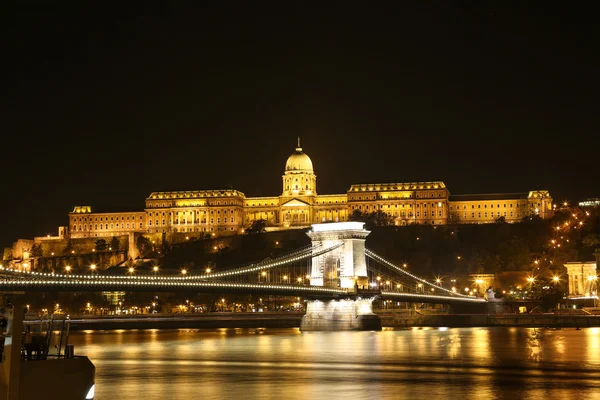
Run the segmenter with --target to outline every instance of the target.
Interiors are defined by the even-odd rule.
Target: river
[[[600,395],[600,328],[550,330],[545,329],[496,327],[492,328],[453,328],[393,330],[378,332],[314,332],[302,333],[297,329],[137,330],[87,331],[71,333],[69,343],[75,344],[75,354],[88,356],[96,366],[96,400],[162,399],[342,399],[450,398],[465,399],[591,399]]]

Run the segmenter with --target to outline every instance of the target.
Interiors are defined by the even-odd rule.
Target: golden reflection
[[[527,344],[528,359],[537,362],[541,361],[541,344],[540,339],[541,341],[542,336],[541,332],[535,328],[528,329]]]
[[[587,349],[586,353],[587,357],[587,362],[592,363],[597,365],[600,359],[598,355],[600,348],[600,328],[586,328],[585,332],[587,340]]]

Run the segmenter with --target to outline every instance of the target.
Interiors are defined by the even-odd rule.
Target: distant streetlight
[[[129,273],[134,273],[134,268],[132,267],[129,268]]]
[[[65,265],[65,270],[68,274],[71,270],[71,266],[67,265],[66,267]]]
[[[181,271],[182,275],[183,275],[187,274],[187,270],[186,269],[182,269]]]
[[[159,266],[154,266],[153,269],[154,272],[157,272],[159,268],[157,267]]]
[[[207,274],[211,272],[211,268],[206,268],[205,271]]]
[[[96,266],[95,264],[91,264],[90,267],[90,268],[93,274],[94,270],[95,272]]]

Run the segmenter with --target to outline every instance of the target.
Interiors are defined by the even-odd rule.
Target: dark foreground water
[[[71,334],[69,341],[75,344],[76,354],[88,356],[96,366],[96,399],[288,399],[393,399],[397,398],[476,399],[594,399],[600,397],[600,328],[550,330],[521,328],[442,328],[437,329],[387,330],[380,332],[322,332],[300,333],[297,329],[145,330],[110,331],[87,331]]]

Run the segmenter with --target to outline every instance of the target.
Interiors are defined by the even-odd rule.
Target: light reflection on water
[[[417,398],[502,397],[529,399],[551,398],[588,399],[600,391],[600,329],[581,329],[546,330],[521,328],[451,328],[435,329],[385,330],[381,332],[313,332],[301,333],[296,329],[260,329],[89,331],[71,334],[69,342],[75,344],[76,354],[87,355],[96,366],[96,399],[186,399],[199,397],[211,399],[355,398],[360,399],[413,397]]]

